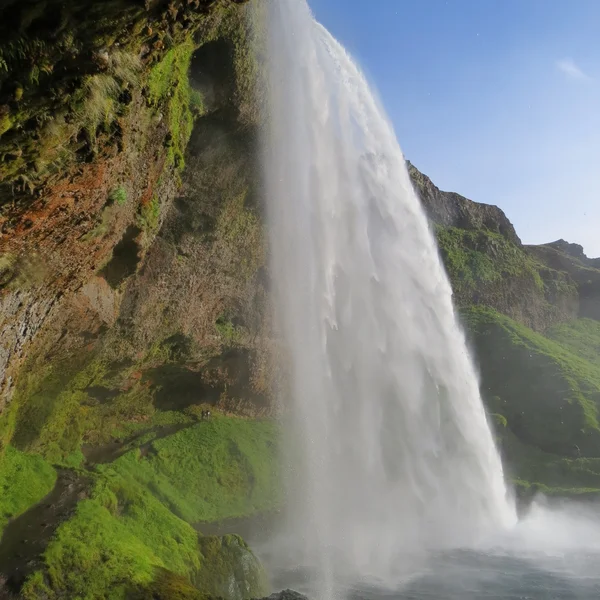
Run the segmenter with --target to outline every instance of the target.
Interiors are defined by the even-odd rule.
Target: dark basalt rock
[[[260,600],[308,600],[307,597],[300,593],[290,589],[287,589],[280,592],[272,594],[266,598]]]

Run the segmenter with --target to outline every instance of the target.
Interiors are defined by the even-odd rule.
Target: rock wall
[[[0,445],[12,440],[18,446],[64,456],[83,439],[105,439],[96,423],[123,420],[123,412],[115,408],[127,394],[145,395],[147,401],[127,416],[131,419],[148,418],[148,413],[166,406],[179,409],[202,401],[240,414],[267,414],[271,409],[270,352],[266,269],[254,145],[261,109],[259,75],[256,59],[261,15],[229,2],[154,2],[144,7],[126,0],[106,9],[101,25],[84,19],[77,4],[63,10],[77,57],[64,59],[63,30],[53,33],[46,22],[52,3],[40,3],[40,48],[56,37],[58,50],[44,50],[47,60],[61,65],[55,76],[49,73],[44,85],[26,84],[22,98],[8,103],[13,115],[35,110],[88,133],[65,137],[60,171],[35,170],[31,185],[21,186],[17,181],[41,150],[30,143],[31,156],[14,171],[4,170],[0,247],[0,321],[4,334],[0,343]],[[0,139],[4,151],[56,133],[41,125],[33,132],[21,127],[15,117]],[[89,112],[100,98],[103,104],[102,122],[77,121],[80,111]],[[58,105],[54,98],[66,81],[81,88],[77,101],[70,96]],[[10,9],[10,19],[29,21],[24,7]],[[17,56],[7,65],[15,75],[27,68]],[[2,94],[11,78],[3,77]],[[2,46],[5,57],[12,42]],[[69,435],[59,432],[69,423]],[[108,86],[98,92],[98,81]],[[163,392],[170,386],[177,394]]]

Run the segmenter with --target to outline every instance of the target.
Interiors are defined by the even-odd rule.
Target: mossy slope
[[[586,335],[581,342],[572,331],[578,331],[578,326],[568,327],[561,326],[556,330],[571,340],[570,346],[545,337],[493,310],[479,307],[462,310],[463,318],[469,332],[480,368],[482,392],[496,427],[509,470],[514,478],[526,482],[533,482],[553,488],[588,488],[600,485],[596,462],[600,456],[600,429],[598,423],[598,413],[600,406],[600,365],[585,358],[581,352],[574,352],[572,348],[591,343]]]
[[[44,569],[31,576],[23,591],[24,598],[114,598],[145,597],[152,589],[161,588],[165,598],[177,598],[176,592],[166,596],[165,587],[182,588],[194,598],[192,586],[206,594],[223,596],[235,600],[260,596],[266,592],[266,578],[261,566],[242,540],[236,536],[221,538],[201,538],[188,522],[238,516],[272,508],[279,500],[272,453],[275,429],[272,424],[218,416],[214,421],[200,423],[177,434],[152,443],[143,453],[134,449],[110,465],[99,466],[91,497],[79,502],[75,516],[60,526],[44,555]]]
[[[16,517],[25,511],[40,500],[51,491],[55,483],[57,475],[54,469],[38,455],[25,454],[9,446],[0,458],[0,537],[4,527],[9,519]]]
[[[462,308],[474,305],[488,306],[536,330],[542,330],[550,325],[576,315],[577,288],[567,273],[555,270],[543,265],[514,242],[499,233],[483,228],[473,230],[435,224],[434,229],[441,256],[452,284],[455,303]]]
[[[482,375],[482,388],[493,411],[507,418],[509,428],[522,440],[546,451],[571,456],[576,452],[575,445],[588,456],[600,456],[600,432],[598,424],[598,407],[600,400],[600,368],[578,356],[558,343],[543,336],[490,309],[474,308],[463,312],[469,330],[474,334],[473,340]]]
[[[244,516],[278,507],[280,496],[276,450],[278,430],[274,423],[269,421],[257,421],[214,415],[211,421],[198,423],[171,436],[152,442],[142,459],[139,450],[131,451],[114,462],[110,468],[125,477],[142,485],[176,514],[188,522],[213,521]]]

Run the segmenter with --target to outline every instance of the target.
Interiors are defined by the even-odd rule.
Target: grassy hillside
[[[496,415],[495,422],[509,468],[514,478],[527,482],[534,482],[554,488],[580,488],[599,487],[597,460],[600,455],[600,430],[598,419],[600,404],[600,365],[593,355],[593,336],[588,335],[589,329],[577,322],[569,326],[561,325],[552,331],[552,335],[568,342],[548,338],[489,308],[473,307],[463,311],[463,318],[470,335],[480,370],[482,391],[490,412]]]
[[[567,273],[555,270],[538,262],[536,258],[501,234],[484,229],[464,229],[448,226],[435,225],[435,234],[443,261],[452,284],[455,302],[459,307],[488,306],[536,330],[545,330],[548,326],[572,317],[577,309],[577,288]]]
[[[50,492],[56,482],[56,472],[41,456],[25,454],[9,446],[0,458],[0,536],[8,520],[18,516]]]
[[[547,337],[557,342],[575,354],[600,367],[600,321],[590,319],[582,318],[555,326],[546,332]]]
[[[109,468],[130,480],[140,484],[181,518],[191,523],[238,517],[275,508],[280,500],[277,466],[277,427],[271,421],[255,421],[215,415],[210,422],[199,423],[166,438],[155,441],[145,451],[133,450],[116,460]]]

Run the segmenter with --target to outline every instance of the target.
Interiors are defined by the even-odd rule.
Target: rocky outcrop
[[[576,285],[578,292],[577,316],[584,317],[600,320],[600,259],[590,259],[585,255],[581,246],[577,244],[570,244],[562,240],[544,245],[526,247],[527,251],[541,263],[554,271],[566,273]]]
[[[407,160],[407,165],[410,177],[430,220],[435,223],[447,227],[454,227],[469,230],[485,230],[499,234],[519,247],[521,242],[512,224],[501,209],[496,206],[472,201],[456,193],[441,191],[431,180]]]
[[[588,258],[580,244],[570,243],[562,239],[546,244],[546,246],[553,248],[576,259],[585,266],[600,269],[600,258]]]
[[[201,568],[195,577],[196,586],[210,597],[225,598],[229,600],[248,600],[268,593],[268,587],[266,574],[262,565],[239,535],[226,535],[222,537],[210,536],[199,538],[199,544],[202,557]]]
[[[300,593],[290,589],[287,589],[280,592],[274,593],[267,597],[261,600],[309,600],[306,596]]]

